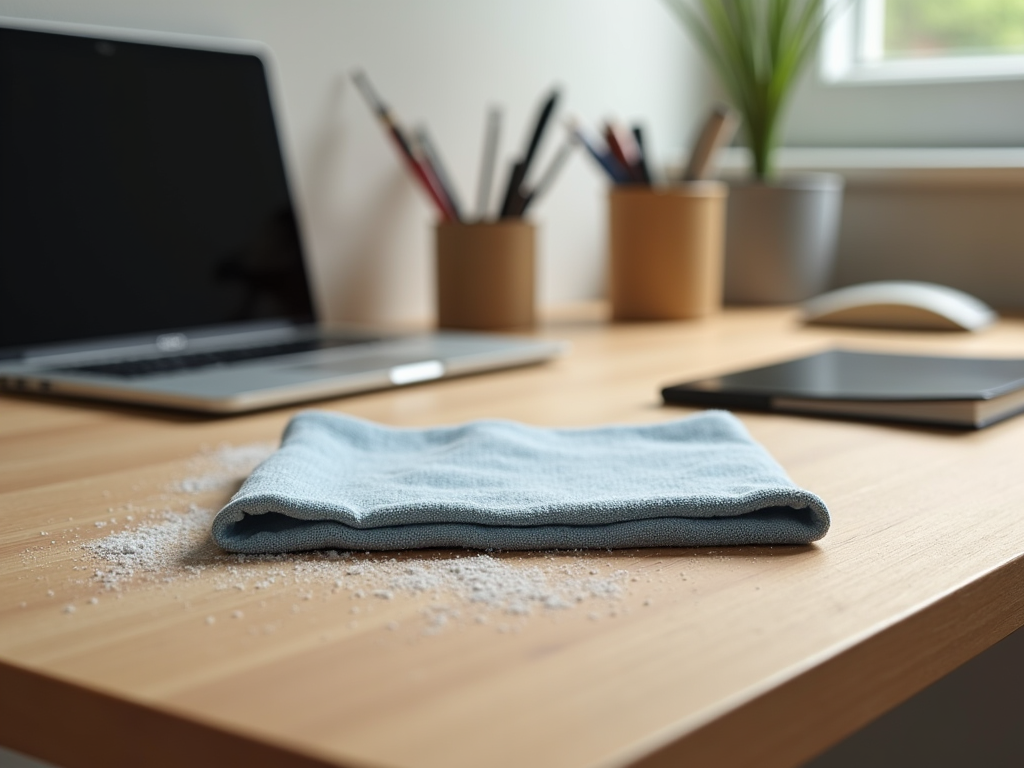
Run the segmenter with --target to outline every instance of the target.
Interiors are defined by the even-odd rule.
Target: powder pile
[[[227,489],[234,490],[234,486],[252,472],[255,467],[271,455],[278,447],[272,443],[253,443],[236,446],[222,444],[213,449],[205,450],[188,461],[188,468],[194,474],[171,483],[168,489],[172,492],[179,492],[194,494]]]
[[[206,580],[214,589],[247,592],[293,590],[295,600],[309,600],[317,593],[326,600],[340,594],[354,601],[351,612],[359,612],[359,600],[390,600],[399,597],[429,601],[422,612],[429,628],[435,631],[471,610],[479,623],[486,623],[485,611],[522,618],[538,611],[562,610],[597,601],[616,601],[625,594],[628,572],[600,570],[592,555],[568,552],[527,553],[417,552],[360,554],[332,551],[256,556],[224,553],[213,543],[210,532],[215,511],[191,503],[184,512],[169,511],[82,545],[97,562],[91,581],[107,590],[118,591],[133,583],[172,584],[180,580]],[[179,496],[216,491],[230,492],[260,462],[274,450],[274,445],[262,443],[238,446],[223,445],[194,457],[187,466],[193,474],[172,484],[167,490]]]
[[[205,549],[213,516],[212,511],[191,505],[185,514],[165,512],[162,521],[125,529],[85,544],[83,548],[100,558],[105,564],[94,572],[93,579],[110,591],[137,577],[167,579],[179,572],[187,574],[196,570],[186,562]]]
[[[625,570],[603,575],[588,564],[586,557],[569,553],[545,553],[521,555],[478,553],[401,553],[398,557],[330,551],[259,556],[222,553],[212,542],[209,531],[214,512],[192,505],[186,513],[167,512],[161,520],[128,528],[82,545],[103,563],[93,572],[93,580],[109,590],[117,590],[135,580],[164,582],[208,576],[216,588],[259,591],[275,586],[318,585],[336,591],[345,589],[358,598],[392,599],[396,594],[413,595],[426,593],[517,615],[529,615],[535,608],[566,609],[590,599],[618,599],[622,594],[627,574]]]

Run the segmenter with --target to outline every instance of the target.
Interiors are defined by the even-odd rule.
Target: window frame
[[[819,61],[819,78],[824,84],[836,86],[853,85],[882,85],[1011,80],[1024,80],[1024,54],[1005,55],[939,57],[919,59],[883,60],[885,0],[826,0],[828,17],[823,32]]]

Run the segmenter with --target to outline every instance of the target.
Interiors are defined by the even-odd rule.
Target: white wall
[[[674,160],[698,122],[704,99],[701,70],[683,31],[658,0],[177,0],[0,0],[0,15],[262,40],[275,51],[281,77],[285,127],[322,309],[329,320],[422,320],[432,313],[431,237],[432,210],[408,178],[347,76],[355,66],[364,67],[399,116],[406,122],[427,121],[465,201],[474,200],[485,109],[491,102],[505,106],[504,159],[519,151],[540,94],[554,82],[563,86],[568,110],[590,121],[611,115],[645,120],[654,149],[665,160]],[[560,303],[600,296],[604,284],[604,180],[584,155],[576,152],[550,195],[536,206],[533,216],[540,226],[540,303]],[[542,158],[550,157],[563,133],[559,125],[542,148]]]

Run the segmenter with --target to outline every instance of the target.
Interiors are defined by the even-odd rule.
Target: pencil
[[[711,165],[715,153],[719,147],[731,139],[737,126],[735,114],[730,108],[724,105],[715,105],[705,122],[692,150],[683,179],[687,181],[694,181],[704,179]]]

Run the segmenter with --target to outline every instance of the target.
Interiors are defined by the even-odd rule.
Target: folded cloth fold
[[[497,419],[426,429],[393,428],[337,414],[309,411],[296,415],[285,431],[280,449],[259,466],[213,521],[213,538],[225,550],[247,553],[274,553],[325,548],[380,550],[445,547],[489,549],[552,549],[797,544],[819,540],[829,529],[829,514],[822,500],[793,484],[775,461],[731,413],[711,411],[667,423],[575,429],[545,429]]]

